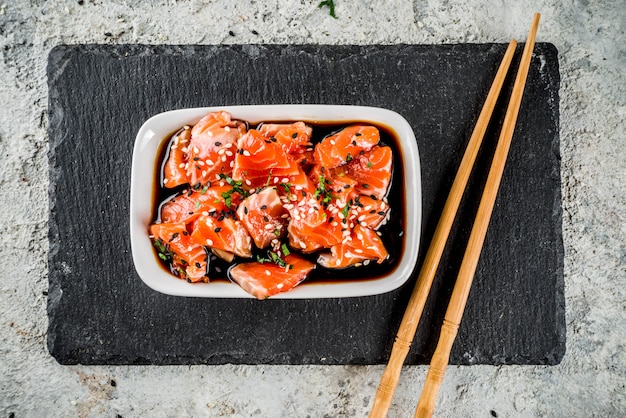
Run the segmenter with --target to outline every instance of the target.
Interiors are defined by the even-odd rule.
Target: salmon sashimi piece
[[[355,265],[359,263],[367,264],[372,260],[376,260],[380,264],[388,257],[388,253],[381,239],[374,230],[357,225],[352,229],[352,234],[340,244],[333,246],[330,253],[323,253],[319,255],[317,262],[324,267],[334,269],[340,269]]]
[[[208,282],[207,271],[207,254],[203,247],[194,241],[187,230],[187,225],[183,222],[175,222],[173,223],[164,223],[154,224],[150,226],[150,233],[153,237],[153,242],[158,252],[160,258],[167,262],[172,262],[172,270],[178,277],[186,279],[190,282]]]
[[[184,191],[180,194],[167,201],[162,205],[160,214],[162,222],[191,222],[204,213],[211,214],[223,214],[231,211],[231,207],[236,207],[244,196],[224,181],[223,185],[205,186],[195,189],[191,188]]]
[[[315,195],[305,191],[306,196],[301,198],[297,203],[291,203],[283,205],[290,212],[290,221],[288,227],[290,245],[304,253],[309,253],[324,248],[329,248],[341,241],[346,228],[338,217],[333,216],[333,213],[325,208],[323,204],[319,202]]]
[[[386,194],[391,180],[393,158],[391,148],[384,146],[377,146],[370,151],[362,154],[354,158],[347,166],[347,174],[359,182],[355,189],[361,194],[376,197],[381,200]]]
[[[275,187],[267,187],[253,194],[248,197],[238,206],[237,215],[252,238],[256,246],[261,249],[267,247],[271,242],[276,242],[285,235],[287,228],[287,213],[283,208],[283,204]]]
[[[171,188],[188,183],[186,168],[186,156],[183,150],[189,143],[191,139],[191,129],[187,127],[176,133],[170,145],[169,155],[163,169],[163,185],[167,188]]]
[[[285,264],[283,266],[270,262],[258,262],[242,263],[237,265],[230,269],[229,274],[232,280],[238,284],[247,292],[260,300],[266,299],[279,293],[289,291],[306,279],[310,272],[315,268],[315,264],[305,259],[294,254],[290,254],[283,258]]]
[[[187,154],[186,170],[188,179],[190,184],[205,183],[219,179],[220,174],[231,175],[233,167],[238,139],[246,132],[246,125],[243,121],[231,120],[231,115],[227,112],[212,112],[205,116],[197,123],[193,127],[191,131],[191,139],[189,145],[183,149]]]
[[[237,145],[238,151],[234,161],[233,179],[242,180],[246,178],[267,177],[270,170],[291,169],[293,165],[290,160],[287,154],[281,145],[268,139],[257,130],[251,129],[244,135],[239,140]]]
[[[386,203],[385,199],[378,199],[370,196],[360,195],[354,199],[351,213],[356,221],[362,226],[375,230],[381,226],[387,218],[391,207]]]
[[[315,159],[317,163],[326,168],[331,168],[340,166],[349,162],[354,158],[364,152],[369,150],[374,146],[378,144],[380,140],[380,133],[376,127],[367,125],[354,125],[345,128],[337,133],[327,137],[315,146]]]
[[[248,258],[252,256],[252,240],[242,222],[228,214],[204,214],[199,217],[193,222],[191,237],[195,242],[210,248],[232,253],[241,257]]]
[[[308,148],[312,146],[311,140],[312,132],[312,127],[300,121],[289,124],[278,124],[264,123],[258,127],[259,132],[271,141],[275,141],[282,145],[285,150],[288,154],[301,154],[306,152]]]

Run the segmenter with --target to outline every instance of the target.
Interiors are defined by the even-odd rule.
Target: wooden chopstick
[[[412,342],[439,263],[469,177],[502,86],[507,73],[517,45],[516,41],[512,39],[504,55],[468,143],[466,150],[460,164],[425,258],[397,334],[392,350],[388,364],[381,378],[369,417],[385,417],[391,403],[395,389],[397,385],[403,364]]]
[[[438,392],[443,380],[449,357],[465,307],[482,248],[502,176],[517,118],[533,51],[540,16],[537,12],[533,18],[528,38],[525,46],[501,132],[472,230],[443,323],[439,340],[434,354],[432,358],[422,393],[416,410],[415,417],[432,417]]]

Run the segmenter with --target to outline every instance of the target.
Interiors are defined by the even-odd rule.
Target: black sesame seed
[[[113,379],[110,380],[110,384],[112,387],[116,387],[117,385],[116,381]]]
[[[362,133],[358,132],[354,134],[356,135],[354,136],[358,136],[357,137],[362,135],[360,134]]]
[[[329,223],[333,221],[334,219],[335,218],[331,216],[328,221]]]
[[[223,215],[221,215],[218,217],[218,221],[223,221],[225,217],[226,216],[222,214]]]
[[[266,210],[267,209],[267,205],[262,205],[261,208],[261,210]]]
[[[386,213],[383,211],[379,211],[378,214],[382,216],[384,216]]]
[[[259,35],[259,34],[256,30],[252,30],[251,33],[255,35]]]
[[[371,195],[370,198],[376,201],[379,199],[374,195]]]
[[[182,232],[184,236],[187,236],[188,234],[188,232],[186,231],[184,231]]]
[[[186,279],[188,283],[192,283],[190,279],[191,278],[188,278]]]
[[[199,262],[196,262],[195,265],[197,268],[201,268],[201,266]]]
[[[372,209],[374,210],[370,210],[369,213],[371,214],[375,214],[376,212],[376,210]]]
[[[214,230],[214,232],[218,233],[223,229],[220,227],[216,227]]]
[[[222,145],[222,143],[218,141],[216,143],[215,141],[215,146],[219,146],[218,147]]]
[[[248,210],[247,207],[244,206],[244,214],[248,214]]]
[[[361,150],[359,154],[362,155],[364,155],[365,151],[366,150]]]
[[[112,33],[110,32],[106,32],[103,34],[107,37],[112,37]]]
[[[362,184],[362,187],[366,189],[370,188],[369,187],[369,185],[367,184]]]
[[[492,410],[490,410],[490,413],[492,417],[497,417],[497,415],[496,411]]]
[[[230,36],[235,36],[235,33],[231,30],[228,32]]]
[[[344,189],[349,189],[351,186],[349,184],[345,184],[347,185],[344,185]]]
[[[190,215],[191,215],[195,212],[191,211],[187,213],[189,214]]]
[[[353,140],[352,143],[352,145],[356,146],[357,145],[356,141]]]
[[[304,197],[306,197],[306,191],[305,190],[301,190],[301,195]]]
[[[198,161],[199,160],[199,156],[198,158],[197,156],[193,158],[194,161]]]
[[[273,136],[272,135],[269,139],[273,142],[277,142],[277,139]]]
[[[44,291],[41,293],[45,296],[48,296],[48,291]]]
[[[297,133],[293,133],[292,136],[293,140],[294,139],[298,137],[298,134]]]
[[[269,218],[266,216],[263,217],[264,221],[265,222],[269,222]]]

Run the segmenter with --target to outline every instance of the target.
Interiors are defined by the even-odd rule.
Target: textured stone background
[[[521,366],[449,367],[438,401],[437,416],[514,416],[601,417],[626,415],[626,328],[624,319],[626,308],[626,122],[626,10],[623,0],[595,2],[471,1],[427,1],[391,0],[386,2],[335,0],[337,20],[317,8],[318,1],[301,0],[237,1],[111,1],[15,0],[0,4],[0,149],[4,168],[0,173],[0,402],[1,416],[242,416],[284,417],[367,416],[383,367],[223,366],[132,367],[58,366],[45,347],[47,270],[47,92],[45,70],[48,51],[57,44],[96,43],[203,44],[236,43],[336,43],[340,44],[409,43],[505,42],[514,37],[524,41],[534,11],[543,13],[537,40],[555,44],[561,56],[561,141],[564,223],[567,351],[561,365],[549,367]],[[389,417],[412,416],[426,371],[424,365],[405,368]]]

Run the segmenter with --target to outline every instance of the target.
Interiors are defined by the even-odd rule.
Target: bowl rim
[[[200,118],[210,112],[219,111],[229,112],[233,118],[245,120],[252,124],[275,121],[336,122],[369,122],[387,128],[395,133],[402,148],[402,159],[405,186],[404,195],[406,207],[404,239],[404,249],[397,267],[381,278],[325,283],[304,283],[287,292],[274,295],[269,299],[308,299],[357,297],[378,295],[397,289],[408,281],[416,266],[420,241],[422,213],[420,159],[415,135],[408,121],[398,113],[391,110],[377,107],[344,105],[302,104],[275,104],[271,105],[246,105],[201,107],[177,109],[156,114],[144,122],[136,136],[132,159],[130,193],[130,228],[131,250],[134,266],[142,281],[149,287],[161,293],[177,296],[217,298],[255,298],[233,283],[221,281],[209,283],[188,283],[166,272],[156,258],[148,232],[154,197],[154,175],[157,171],[157,153],[166,137],[182,126],[195,124]]]

